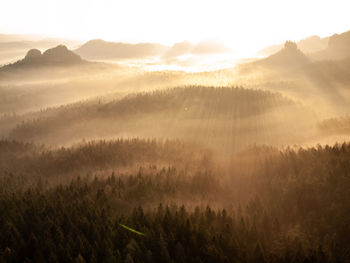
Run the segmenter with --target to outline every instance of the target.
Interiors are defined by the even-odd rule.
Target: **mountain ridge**
[[[88,62],[84,60],[81,57],[70,50],[64,45],[59,45],[55,47],[48,49],[42,53],[37,49],[30,49],[24,58],[15,62],[11,64],[6,65],[0,68],[0,70],[18,68],[44,67],[45,66],[68,66],[86,63]]]
[[[145,58],[153,56],[162,54],[168,47],[160,44],[152,43],[140,43],[134,44],[119,42],[110,42],[100,39],[94,39],[87,42],[74,51],[77,54],[84,58],[89,59],[124,59],[141,58]]]
[[[300,50],[295,42],[290,41],[286,41],[283,48],[279,51],[271,55],[266,58],[253,62],[254,64],[272,67],[277,67],[281,68],[288,67],[297,67],[304,66],[307,64],[311,63],[311,62],[307,56]]]

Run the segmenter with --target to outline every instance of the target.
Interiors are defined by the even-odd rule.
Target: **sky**
[[[211,40],[220,41],[235,50],[247,52],[289,40],[298,40],[313,35],[326,36],[350,30],[350,0],[334,0],[330,1],[318,0],[217,0],[213,1],[199,0],[88,0],[1,0],[0,17],[0,33],[19,34],[38,34],[43,36],[71,38],[84,41],[99,38],[112,41],[145,42],[156,42],[168,44],[185,40],[196,42],[203,40]]]

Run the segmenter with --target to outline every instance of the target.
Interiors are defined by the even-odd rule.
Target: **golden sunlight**
[[[147,1],[137,0],[124,1],[108,0],[35,0],[31,1],[17,0],[5,1],[1,3],[0,16],[0,30],[5,33],[35,34],[53,37],[70,38],[86,41],[90,39],[99,38],[112,41],[135,42],[155,42],[169,45],[184,40],[196,42],[206,39],[215,39],[222,42],[240,54],[240,57],[252,55],[256,51],[266,46],[279,43],[289,39],[295,41],[313,35],[325,36],[346,31],[350,21],[348,13],[350,3],[346,0],[324,1],[315,0],[305,1],[300,0],[288,1],[271,0],[263,1],[246,0],[230,1],[225,0],[209,1],[195,1],[181,0],[177,1],[151,0]]]
[[[350,262],[350,0],[84,0],[1,0],[0,11],[0,262],[153,263],[234,263],[269,263],[286,262],[321,263]]]

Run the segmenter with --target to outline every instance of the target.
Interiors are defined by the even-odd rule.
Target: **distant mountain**
[[[99,39],[91,40],[84,44],[79,48],[75,50],[75,53],[86,59],[126,59],[145,58],[160,55],[168,49],[168,47],[160,44],[150,43],[143,43],[133,44],[117,42],[109,42]]]
[[[59,45],[59,46],[47,50],[43,53],[37,49],[32,49],[28,51],[24,59],[18,61],[12,64],[6,65],[0,69],[23,68],[33,67],[50,66],[66,66],[79,64],[87,62],[82,60],[80,56],[71,51],[64,45]]]
[[[329,37],[321,38],[317,36],[312,36],[308,38],[301,40],[297,43],[298,48],[304,53],[306,53],[311,59],[316,60],[341,60],[350,58],[350,30],[341,34],[335,34]],[[261,50],[256,54],[260,55],[269,55],[273,54],[277,52],[284,47],[281,43],[280,45],[275,45],[265,48]]]
[[[347,31],[347,32],[340,34],[336,34],[331,37],[330,38],[328,47],[331,49],[337,49],[341,51],[349,51],[350,49],[350,31]]]
[[[302,52],[307,53],[313,53],[324,49],[327,48],[329,40],[329,37],[321,38],[318,36],[312,36],[305,39],[303,39],[298,42],[297,43],[298,47]]]
[[[202,41],[196,44],[192,44],[187,41],[176,43],[170,47],[154,43],[141,43],[135,44],[116,42],[109,42],[99,39],[93,40],[86,43],[74,51],[83,58],[90,59],[112,60],[115,59],[139,59],[160,56],[164,58],[172,58],[187,54],[194,54],[198,55],[209,54],[215,54],[227,52],[228,48],[222,44],[212,41]]]
[[[202,41],[196,44],[191,44],[191,43],[187,41],[182,41],[184,42],[179,42],[174,44],[171,48],[166,51],[163,55],[164,58],[172,58],[188,54],[200,55],[215,54],[225,53],[229,51],[228,47],[227,47],[221,43],[213,41]]]
[[[312,58],[318,60],[339,60],[346,59],[350,58],[350,31],[348,31],[341,34],[336,34],[330,37],[329,40],[327,48],[312,55]]]
[[[42,51],[54,46],[61,45],[65,45],[70,48],[74,48],[81,44],[80,42],[73,40],[68,39],[52,38],[42,38],[37,36],[25,35],[12,35],[0,34],[0,65],[5,64],[12,63],[16,61],[25,56],[26,52],[30,49],[38,49]]]
[[[326,60],[316,61],[303,53],[294,42],[287,41],[282,49],[276,53],[266,58],[258,60],[253,62],[240,65],[240,75],[262,72],[263,78],[261,81],[268,79],[272,81],[283,79],[287,79],[297,84],[292,92],[294,96],[298,96],[302,97],[309,92],[311,97],[311,94],[317,93],[318,98],[312,98],[317,100],[321,98],[326,102],[327,107],[331,107],[338,112],[343,112],[348,109],[349,100],[340,91],[340,87],[348,87],[350,83],[350,59],[334,60],[335,61]],[[342,38],[338,44],[340,47],[344,40]],[[342,50],[346,50],[345,46]]]
[[[282,68],[287,67],[289,68],[294,67],[298,67],[303,66],[310,63],[309,59],[307,57],[298,47],[296,43],[290,41],[286,41],[283,48],[281,50],[274,54],[264,59],[259,60],[256,62],[254,62],[254,64],[266,66],[277,67]]]
[[[317,52],[324,49],[328,46],[329,37],[321,38],[318,36],[312,36],[301,40],[296,43],[299,49],[304,53],[312,53]],[[282,44],[277,44],[279,45],[275,45],[267,47],[257,52],[258,55],[267,55],[267,56],[275,53],[282,49],[284,45]]]

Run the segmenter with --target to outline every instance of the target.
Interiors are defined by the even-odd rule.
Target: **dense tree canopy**
[[[96,142],[58,150],[52,150],[34,145],[15,142],[1,141],[0,214],[0,262],[346,262],[350,252],[349,203],[350,187],[350,145],[346,144],[298,150],[287,149],[282,151],[267,147],[254,147],[231,160],[232,171],[227,173],[205,154],[199,155],[196,168],[180,164],[186,161],[176,154],[176,150],[186,146],[178,142],[134,141]],[[133,158],[152,161],[153,156],[163,156],[163,164],[153,165],[135,162],[139,169],[132,169],[126,164],[120,166],[120,156],[126,154],[131,161]],[[46,184],[52,173],[57,177],[65,175],[72,168],[77,176],[69,176],[64,183]],[[120,167],[115,171],[107,170],[89,175],[78,170],[87,164],[96,171],[102,167]],[[34,162],[39,155],[44,160],[50,156],[49,169],[38,170]],[[146,236],[138,235],[120,226],[121,224],[141,232]],[[33,176],[30,184],[24,187],[22,181]],[[9,156],[17,156],[11,165]]]

